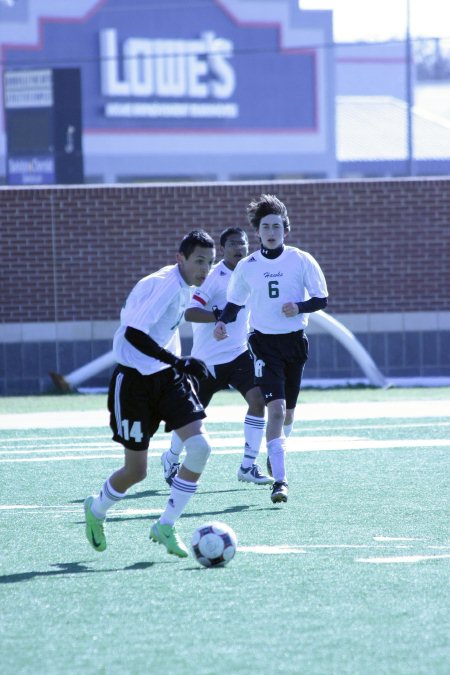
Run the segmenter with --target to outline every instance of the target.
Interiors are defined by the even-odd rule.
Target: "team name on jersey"
[[[280,272],[274,273],[264,272],[264,276],[265,278],[269,278],[282,277],[284,273]]]

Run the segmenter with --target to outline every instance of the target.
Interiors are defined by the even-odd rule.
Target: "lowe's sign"
[[[121,48],[117,32],[114,28],[100,31],[101,78],[102,92],[105,97],[120,99],[116,102],[106,102],[105,113],[107,117],[193,117],[238,117],[238,104],[230,101],[236,89],[236,75],[232,63],[233,45],[229,40],[217,38],[213,32],[206,32],[198,39],[190,40],[127,38]]]
[[[204,0],[200,3],[166,0],[136,0],[130,5],[124,0],[81,0],[56,9],[54,3],[50,3],[54,16],[43,11],[38,30],[26,40],[10,43],[2,46],[6,68],[75,67],[81,70],[84,129],[92,133],[121,129],[140,130],[216,130],[269,132],[282,131],[314,133],[318,125],[318,52],[312,40],[309,46],[286,37],[286,1],[256,3],[245,0]],[[270,7],[271,16],[254,18],[257,5]]]

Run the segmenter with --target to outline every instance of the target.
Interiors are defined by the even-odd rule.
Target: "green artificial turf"
[[[208,422],[213,451],[197,493],[177,527],[187,544],[194,529],[209,520],[223,520],[237,532],[239,548],[234,560],[224,569],[204,569],[191,558],[178,560],[147,539],[150,525],[163,509],[170,490],[162,478],[159,456],[169,437],[158,432],[150,449],[149,475],[111,512],[107,525],[108,550],[99,555],[85,541],[82,503],[121,462],[121,448],[111,442],[108,428],[79,428],[0,429],[0,522],[2,546],[0,572],[2,674],[200,674],[259,673],[445,675],[449,672],[450,599],[449,595],[450,547],[448,508],[450,501],[449,418],[416,415],[411,407],[411,416],[400,418],[310,420],[296,424],[288,455],[289,502],[281,506],[271,505],[269,488],[238,483],[236,476],[240,458],[241,422]],[[450,399],[449,390],[366,390],[302,392],[303,402],[357,402],[408,400]],[[0,414],[42,412],[103,409],[105,396],[67,396],[0,400]],[[214,406],[241,404],[237,395],[225,393],[214,398]]]

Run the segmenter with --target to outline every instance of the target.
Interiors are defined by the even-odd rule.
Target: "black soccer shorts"
[[[198,393],[200,400],[206,409],[214,394],[221,390],[227,389],[231,387],[240,392],[244,398],[249,390],[255,387],[253,363],[250,352],[247,350],[231,361],[223,364],[214,365],[214,378],[210,373],[207,379],[199,381],[199,386]]]
[[[253,330],[249,336],[248,342],[253,359],[255,383],[261,388],[266,404],[277,399],[284,399],[286,403],[286,409],[291,409],[295,408],[301,385],[303,370],[308,357],[308,339],[302,330],[283,334],[266,334]]]
[[[135,450],[148,450],[150,438],[156,433],[161,421],[165,421],[165,431],[169,432],[180,428],[193,421],[205,418],[206,414],[189,376],[177,373],[173,368],[168,368],[151,375],[143,375],[135,369],[118,365],[114,372],[109,386],[108,399],[108,407],[110,414],[110,425],[113,432],[113,440],[122,444],[125,448]]]

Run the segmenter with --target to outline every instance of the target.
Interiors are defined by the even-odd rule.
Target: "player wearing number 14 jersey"
[[[196,491],[198,481],[210,454],[210,446],[202,421],[206,416],[191,378],[200,379],[208,374],[206,366],[200,359],[179,357],[179,339],[178,328],[191,297],[191,287],[200,285],[208,275],[215,257],[214,241],[206,232],[194,230],[183,238],[176,257],[177,264],[166,267],[140,280],[130,293],[121,312],[121,324],[114,337],[113,349],[118,364],[111,379],[108,396],[108,403],[113,439],[123,445],[125,457],[124,465],[107,479],[98,495],[85,499],[86,537],[96,551],[104,551],[106,547],[104,527],[107,511],[125,497],[127,490],[146,477],[149,442],[163,419],[167,431],[176,430],[186,447],[186,457],[171,487],[171,493],[161,517],[150,528],[150,539],[164,545],[168,552],[179,557],[187,557],[188,551],[175,529],[175,523]]]
[[[290,229],[286,206],[274,195],[261,195],[260,199],[251,203],[247,210],[249,221],[256,230],[261,242],[261,248],[238,263],[231,277],[227,293],[227,304],[220,316],[214,331],[215,338],[220,341],[228,338],[227,324],[233,320],[242,305],[248,306],[252,330],[249,336],[249,344],[254,363],[255,383],[261,387],[268,412],[266,435],[269,468],[274,478],[271,497],[273,503],[286,502],[288,495],[285,461],[286,436],[292,428],[296,403],[300,389],[303,370],[308,356],[308,342],[303,330],[307,327],[309,313],[322,309],[327,305],[328,292],[324,276],[318,263],[310,254],[295,247],[286,246],[284,241]]]

